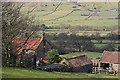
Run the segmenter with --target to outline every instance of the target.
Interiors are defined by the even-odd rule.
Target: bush
[[[39,69],[51,72],[53,71],[64,72],[72,72],[72,67],[66,66],[68,65],[56,64],[49,64],[51,65],[47,65],[45,66],[39,67]]]
[[[58,63],[60,59],[58,52],[56,49],[51,49],[53,50],[48,51],[47,55],[47,59],[49,64],[56,63]]]

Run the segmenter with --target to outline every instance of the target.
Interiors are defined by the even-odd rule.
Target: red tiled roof
[[[19,47],[16,49],[19,55],[19,52],[20,54],[23,49],[27,49],[36,50],[40,43],[41,43],[42,39],[40,38],[29,38],[27,41],[27,38],[15,37],[13,41],[12,42],[17,46]]]
[[[119,60],[120,56],[120,52],[115,51],[115,52],[104,51],[102,56],[100,60],[101,63],[120,63],[120,58]]]

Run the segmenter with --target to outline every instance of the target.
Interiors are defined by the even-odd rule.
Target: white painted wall
[[[113,69],[118,72],[119,71],[120,73],[120,64],[112,64]]]

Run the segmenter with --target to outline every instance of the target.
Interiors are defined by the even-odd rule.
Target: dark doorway
[[[101,63],[101,67],[104,69],[109,68],[109,63]]]

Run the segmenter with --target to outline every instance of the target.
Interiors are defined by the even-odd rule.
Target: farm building
[[[33,51],[37,49],[37,48],[40,44],[42,41],[42,39],[40,38],[30,38],[28,39],[21,36],[17,36],[12,40],[14,41],[12,41],[14,45],[16,48],[17,54],[20,54],[23,50],[30,51],[28,50],[33,50]]]
[[[46,63],[46,60],[44,60],[45,55],[44,51],[44,43],[42,38],[30,38],[28,39],[20,36],[16,36],[18,37],[15,37],[13,41],[12,41],[16,49],[17,57],[17,61],[16,61],[18,66],[21,65],[25,67],[31,66],[34,65],[35,67],[36,60],[38,60]],[[49,48],[50,50],[50,46],[47,45],[49,44],[45,44],[48,46],[45,46],[45,48]]]
[[[36,64],[36,54],[35,50],[36,50],[38,46],[41,42],[42,41],[41,38],[30,38],[28,39],[21,36],[18,36],[14,37],[13,41],[12,41],[16,49],[17,58],[16,61],[17,62],[16,66],[31,67],[35,66],[34,67],[36,66],[35,62]]]
[[[92,71],[92,61],[85,55],[80,55],[80,56],[69,58],[65,58],[59,63],[70,66],[71,68],[72,66],[72,71],[75,72],[87,72],[91,73]]]
[[[108,72],[112,72],[117,73],[120,71],[120,67],[119,69],[120,65],[120,61],[119,56],[120,58],[120,52],[114,51],[112,52],[108,51],[104,51],[101,58],[99,62],[99,66],[98,64],[99,69],[104,70],[108,70]]]
[[[35,62],[36,64],[36,56],[35,51],[30,50],[26,51],[27,50],[23,49],[22,53],[17,56],[17,62],[16,66],[29,67],[35,67],[36,66]]]
[[[92,60],[93,68],[92,72],[95,73],[97,73],[98,72],[98,68],[100,59],[90,59]]]
[[[120,28],[114,30],[113,29],[112,34],[120,35]]]

